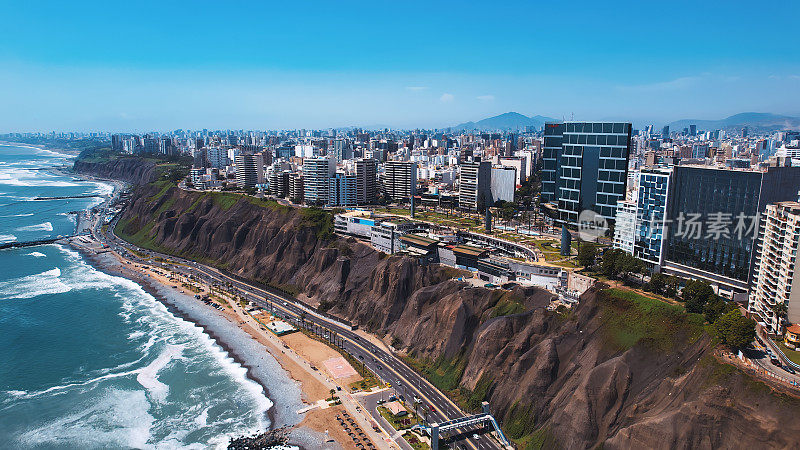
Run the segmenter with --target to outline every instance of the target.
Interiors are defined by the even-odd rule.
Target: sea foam
[[[60,280],[61,272],[60,268],[56,268],[34,275],[30,275],[7,281],[0,282],[0,300],[15,299],[13,298],[24,299],[36,297],[41,295],[54,294],[69,292],[72,288]]]
[[[29,232],[46,231],[53,232],[53,226],[51,222],[45,222],[40,224],[39,224],[20,227],[16,229],[16,231],[25,232]]]

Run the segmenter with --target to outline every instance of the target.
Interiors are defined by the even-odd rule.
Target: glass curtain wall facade
[[[546,123],[544,130],[544,137],[542,149],[542,170],[541,203],[557,202],[559,190],[558,174],[560,165],[564,127],[564,123]]]
[[[638,258],[653,264],[660,265],[662,261],[667,214],[667,203],[670,187],[671,171],[654,171],[652,172],[641,172],[639,176],[637,206],[637,215],[634,250],[633,254]]]
[[[755,232],[745,233],[740,237],[736,232],[711,237],[701,228],[699,234],[693,225],[690,230],[689,220],[696,220],[706,225],[712,217],[728,217],[732,223],[738,215],[752,217],[758,214],[762,180],[762,173],[687,166],[677,166],[674,170],[674,192],[668,208],[670,224],[666,248],[666,260],[672,262],[747,283]],[[719,214],[724,216],[711,216]]]
[[[593,210],[612,224],[615,219],[617,202],[625,199],[629,151],[632,127],[630,123],[611,123],[567,122],[564,126],[559,172],[559,185],[558,207],[560,221],[576,227],[580,212],[584,210]]]

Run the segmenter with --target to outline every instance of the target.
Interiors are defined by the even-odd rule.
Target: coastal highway
[[[334,332],[344,340],[344,350],[364,363],[367,368],[392,385],[398,396],[403,396],[406,402],[412,403],[415,397],[422,400],[421,412],[425,408],[428,422],[440,423],[467,415],[457,405],[395,355],[373,343],[366,336],[350,329],[349,325],[321,315],[292,297],[277,294],[254,285],[235,279],[215,269],[190,260],[138,248],[138,253],[145,253],[152,257],[158,257],[164,259],[164,264],[173,263],[171,269],[185,275],[192,275],[208,282],[231,286],[237,290],[240,295],[267,309],[273,310],[285,318],[296,323],[301,315],[305,315],[305,321]],[[501,444],[492,437],[485,435],[478,438],[472,437],[470,430],[462,430],[470,437],[454,444],[467,448],[487,450],[502,448]],[[94,235],[113,248],[130,250],[134,247],[111,233],[104,233],[98,226],[93,229]],[[139,260],[131,253],[130,259]],[[113,229],[113,221],[107,229]],[[369,411],[374,417],[377,411]]]

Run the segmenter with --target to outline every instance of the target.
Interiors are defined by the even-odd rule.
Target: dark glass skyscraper
[[[584,210],[592,210],[610,222],[614,221],[616,212],[617,202],[625,199],[629,151],[632,127],[630,123],[567,122],[563,124],[546,124],[543,160],[543,174],[542,201],[557,202],[560,223],[576,226],[579,214]],[[560,147],[558,141],[560,131]]]
[[[674,168],[673,185],[668,203],[668,229],[665,250],[665,269],[669,273],[705,279],[733,291],[746,291],[752,270],[754,241],[756,237],[757,215],[764,211],[766,204],[789,200],[796,200],[800,186],[800,167],[769,167],[766,172],[735,170],[697,166],[678,166]],[[702,223],[701,231],[689,227],[689,220]],[[711,231],[715,223],[718,228],[725,225],[723,234]]]
[[[546,123],[544,129],[544,140],[542,148],[542,172],[541,203],[557,202],[558,198],[559,189],[558,175],[560,164],[564,127],[564,123]]]

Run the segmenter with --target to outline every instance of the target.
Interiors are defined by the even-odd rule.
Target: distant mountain
[[[733,129],[734,128],[739,129],[746,126],[753,131],[759,131],[764,132],[791,129],[800,129],[800,118],[788,116],[765,113],[745,112],[728,117],[724,119],[718,120],[685,119],[676,121],[669,124],[671,131],[679,131],[689,127],[690,124],[695,124],[699,130]]]
[[[538,129],[542,127],[546,121],[555,121],[556,119],[537,115],[530,117],[524,115],[516,112],[509,112],[474,122],[473,121],[462,123],[450,129],[456,131],[477,130],[481,131],[512,130],[521,130],[528,126],[532,126]]]

